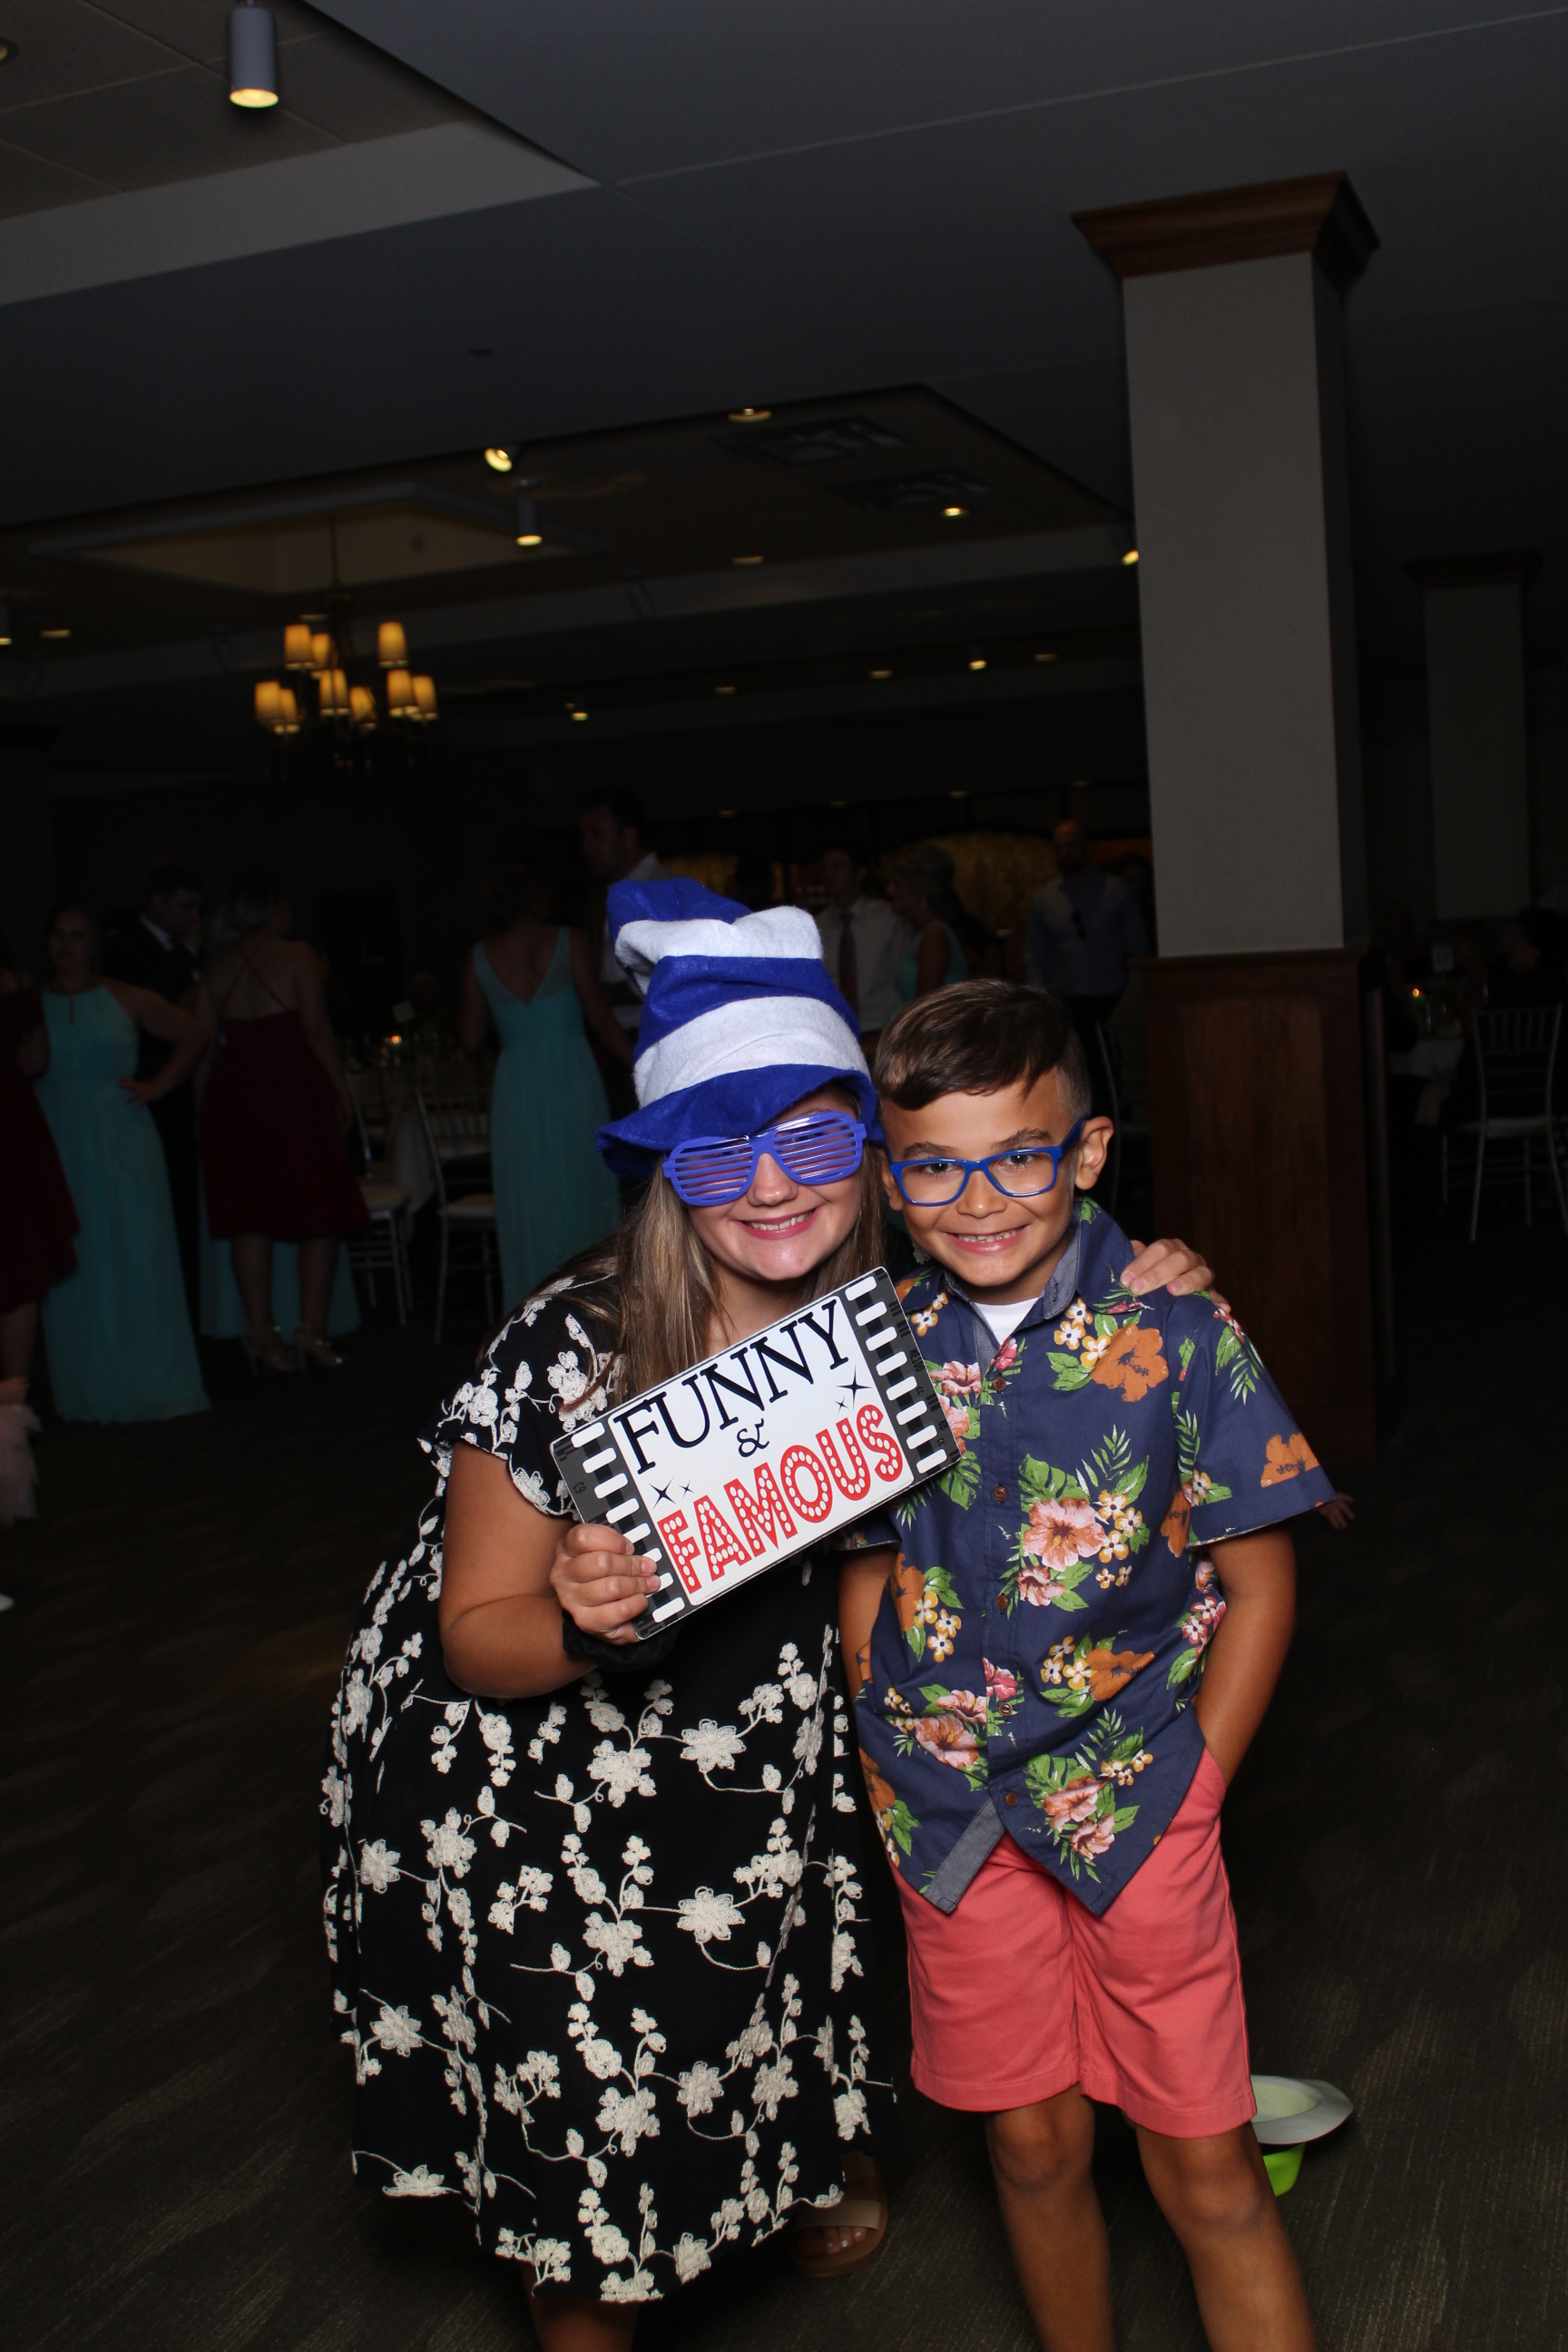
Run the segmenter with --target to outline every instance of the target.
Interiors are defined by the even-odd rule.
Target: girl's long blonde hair
[[[719,1314],[719,1290],[714,1263],[684,1204],[658,1170],[616,1234],[575,1259],[563,1273],[575,1286],[615,1280],[616,1297],[613,1311],[584,1298],[580,1305],[613,1324],[616,1397],[634,1396],[677,1377],[710,1352],[710,1337]],[[820,1297],[879,1264],[882,1251],[882,1192],[874,1150],[868,1144],[859,1172],[857,1221],[840,1245],[815,1269],[803,1289],[802,1304]]]

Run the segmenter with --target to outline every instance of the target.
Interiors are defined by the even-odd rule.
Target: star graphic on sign
[[[655,1484],[653,1490],[658,1500],[662,1504],[668,1505],[671,1500],[671,1496],[668,1490]]]
[[[849,1408],[854,1399],[865,1391],[867,1384],[859,1382],[858,1376],[852,1373],[851,1380],[845,1393],[841,1393],[838,1405],[841,1410]]]
[[[683,1499],[688,1498],[691,1496],[693,1490],[689,1485],[686,1485],[681,1487],[680,1492]]]

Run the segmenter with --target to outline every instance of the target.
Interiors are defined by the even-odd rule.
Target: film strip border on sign
[[[884,1410],[896,1430],[918,1483],[952,1466],[960,1452],[889,1276],[880,1267],[842,1289]],[[660,1571],[652,1606],[635,1622],[639,1641],[649,1639],[692,1606],[638,1497],[630,1465],[609,1423],[598,1419],[553,1444],[551,1449],[579,1518],[586,1525],[609,1525],[636,1543]]]

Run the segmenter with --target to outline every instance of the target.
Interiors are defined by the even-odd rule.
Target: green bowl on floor
[[[1266,2168],[1277,2197],[1285,2194],[1295,2185],[1300,2172],[1302,2145],[1335,2130],[1352,2112],[1350,2099],[1330,2084],[1317,2079],[1253,2074],[1251,2083],[1257,2107],[1253,2128],[1264,2150]]]

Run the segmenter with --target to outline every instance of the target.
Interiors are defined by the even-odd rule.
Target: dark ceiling
[[[996,495],[956,525],[971,546],[1069,532],[1131,507],[1119,289],[1069,224],[1075,209],[1329,169],[1348,169],[1383,245],[1347,307],[1359,604],[1367,670],[1419,667],[1418,609],[1405,560],[1507,546],[1542,551],[1529,613],[1537,659],[1561,652],[1568,493],[1560,421],[1568,394],[1568,144],[1560,134],[1568,14],[1463,0],[1292,0],[1186,7],[1134,0],[1071,16],[1026,0],[881,0],[742,12],[709,1],[553,0],[333,0],[320,12],[288,6],[279,115],[247,122],[217,102],[197,150],[169,146],[166,185],[122,171],[110,194],[48,198],[0,226],[0,310],[14,362],[0,379],[0,590],[73,605],[72,665],[114,647],[269,626],[277,600],[26,551],[76,517],[372,470],[494,499],[477,452],[500,440],[593,477],[594,493],[540,503],[609,549],[560,556],[423,575],[405,600],[479,618],[442,653],[456,683],[553,675],[542,652],[496,646],[523,601],[574,676],[608,652],[580,604],[542,629],[547,593],[622,598],[640,573],[656,618],[639,632],[615,605],[616,668],[708,676],[715,660],[828,658],[818,625],[831,608],[858,653],[923,629],[940,585],[954,654],[1000,597],[997,642],[1133,626],[1135,592],[1104,552],[1020,580],[982,558],[940,583],[928,516],[834,499],[813,471],[749,462],[718,446],[726,413],[749,403],[791,415],[870,412],[875,386],[930,386],[909,470],[969,467]],[[68,1],[171,48],[170,73],[216,76],[214,0]],[[928,575],[774,598],[784,572],[920,548]],[[0,0],[23,56],[0,72],[0,140],[55,164],[3,90],[64,0]],[[750,605],[693,596],[689,584],[755,551],[770,556]],[[367,97],[330,118],[319,92],[328,55],[345,90],[362,68]],[[129,76],[117,103],[141,107],[160,76]]]

